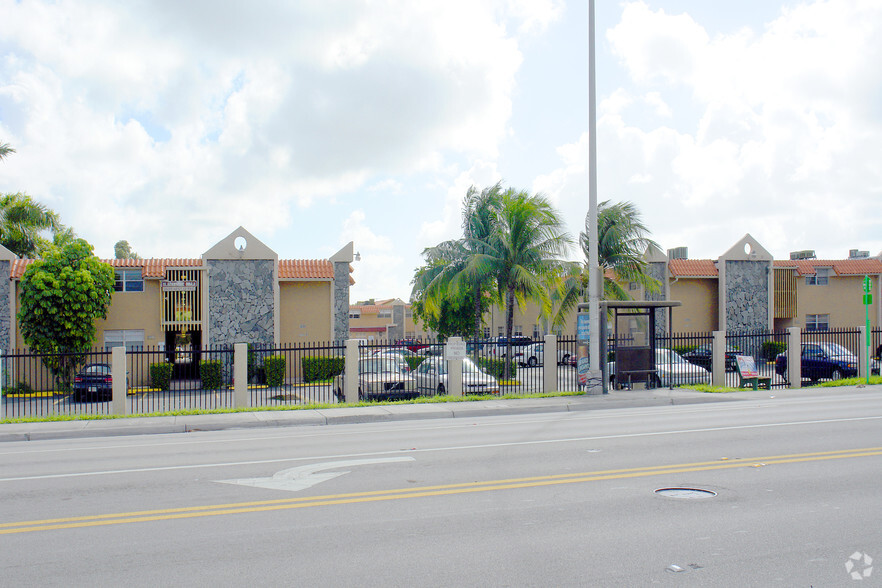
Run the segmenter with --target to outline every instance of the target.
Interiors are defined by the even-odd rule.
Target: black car
[[[75,376],[73,387],[73,399],[77,402],[96,401],[103,400],[108,401],[112,399],[112,370],[110,365],[102,363],[89,363]]]
[[[849,377],[855,377],[857,373],[857,359],[848,349],[836,343],[804,343],[801,347],[801,377],[810,379],[813,383],[821,379],[836,380]],[[786,353],[781,353],[776,357],[775,370],[778,375],[787,378],[787,358]]]
[[[712,369],[712,345],[704,345],[684,354],[681,356],[689,362],[704,368],[709,371]],[[734,372],[736,368],[736,356],[740,354],[740,350],[735,347],[727,346],[725,352],[725,372]]]

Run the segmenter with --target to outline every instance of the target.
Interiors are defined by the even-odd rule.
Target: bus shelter
[[[655,363],[658,333],[656,326],[659,314],[667,310],[667,325],[672,325],[672,309],[683,304],[678,301],[620,301],[606,300],[600,302],[601,333],[607,334],[601,338],[601,367],[603,374],[603,385],[604,393],[608,392],[612,375],[616,387],[643,382],[647,388],[653,387],[659,381]]]

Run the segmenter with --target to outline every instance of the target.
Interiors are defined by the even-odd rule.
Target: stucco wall
[[[863,276],[836,276],[830,275],[827,285],[807,285],[805,275],[797,278],[797,315],[793,320],[793,326],[805,327],[807,314],[829,314],[831,328],[855,327],[866,323],[866,312],[862,303],[863,289]],[[880,303],[876,299],[874,286],[873,304],[869,313],[871,326],[878,326],[875,305]]]
[[[259,260],[207,260],[209,284],[208,303],[209,345],[228,345],[240,342],[266,346],[274,345],[274,261]]]
[[[771,270],[771,263],[766,261],[754,261],[726,260],[725,265],[726,329],[731,333],[756,330],[764,330],[769,328],[769,310],[771,302],[769,295],[769,278]]]
[[[673,320],[672,332],[676,333],[691,332],[710,332],[718,329],[718,280],[711,278],[681,278],[672,282],[670,286],[670,300],[683,302],[681,307],[672,308]]]
[[[161,328],[161,296],[159,280],[144,280],[144,292],[113,292],[110,306],[107,317],[96,321],[96,347],[103,347],[105,330],[120,330],[131,329],[144,330],[144,344],[148,347],[153,347],[165,343],[164,333]]]
[[[328,310],[332,286],[330,282],[320,282],[280,282],[280,340],[281,344],[294,343],[317,342],[327,342],[333,340],[332,325],[332,319]]]

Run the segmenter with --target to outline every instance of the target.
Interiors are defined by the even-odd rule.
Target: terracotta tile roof
[[[832,268],[836,275],[854,275],[852,276],[882,274],[882,260],[874,258],[866,258],[864,259],[824,260],[813,259],[809,260],[776,260],[773,266],[777,268],[791,268],[796,269],[798,275],[815,275],[817,267]]]
[[[714,260],[706,259],[677,259],[669,261],[669,271],[673,277],[710,277],[714,278],[718,277],[718,270],[715,264]]]
[[[116,268],[142,268],[144,278],[164,278],[166,268],[198,268],[203,267],[203,260],[199,258],[152,258],[150,259],[106,259],[102,261]],[[284,280],[291,280],[324,279],[333,280],[334,276],[333,264],[327,260],[279,260],[279,279]],[[27,267],[34,260],[28,259],[17,259],[12,261],[11,274],[11,279],[20,279]],[[350,276],[350,285],[355,284],[354,280]]]

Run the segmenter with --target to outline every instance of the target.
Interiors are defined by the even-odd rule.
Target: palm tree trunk
[[[504,374],[507,381],[511,378],[512,346],[513,316],[514,296],[515,292],[513,283],[507,288],[506,303],[506,335],[505,358]]]

